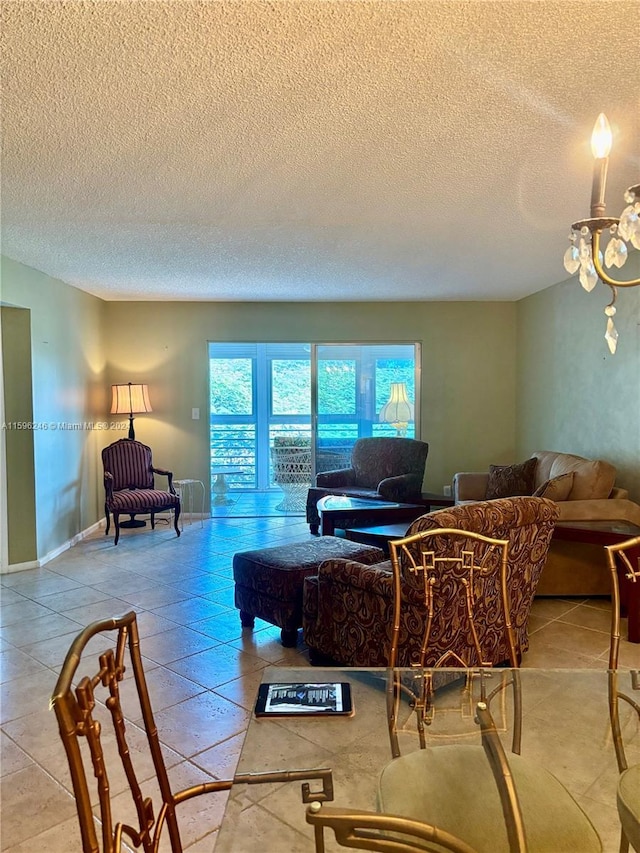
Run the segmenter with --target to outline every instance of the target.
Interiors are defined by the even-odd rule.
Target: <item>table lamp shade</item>
[[[130,414],[151,412],[152,410],[149,399],[148,386],[145,384],[135,384],[130,383],[121,385],[112,385],[112,399],[111,414]]]
[[[128,438],[134,441],[135,437],[133,425],[133,414],[140,413],[147,413],[152,411],[149,398],[148,387],[146,384],[140,384],[126,383],[128,384],[112,385],[112,397],[111,414],[125,414],[129,415],[129,433]]]
[[[398,435],[403,435],[406,431],[407,423],[414,420],[414,405],[409,401],[406,383],[401,382],[399,383],[391,383],[390,396],[389,400],[382,408],[379,415],[379,421],[394,425],[397,431]]]

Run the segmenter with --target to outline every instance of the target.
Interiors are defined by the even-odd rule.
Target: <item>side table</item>
[[[640,526],[624,521],[591,521],[587,522],[571,521],[557,522],[553,534],[553,539],[574,542],[580,542],[604,546],[624,541],[640,535]],[[621,604],[621,615],[628,617],[628,629],[627,640],[632,643],[640,643],[640,584],[628,580],[623,574],[619,573],[619,584]],[[606,561],[603,553],[603,570],[606,570]],[[640,554],[636,554],[636,558],[640,558]]]
[[[200,522],[201,528],[203,525],[203,520],[205,508],[205,487],[202,481],[195,479],[177,479],[172,481],[180,495],[182,507],[181,509],[180,524],[181,529],[183,529],[183,521],[186,511],[189,517],[189,526],[192,522],[194,495],[194,486],[199,486],[201,490],[201,501]]]
[[[220,467],[212,469],[211,473],[215,478],[212,488],[215,497],[212,502],[213,506],[225,506],[235,504],[234,500],[227,497],[229,488],[224,475],[244,473],[241,468],[233,467]]]

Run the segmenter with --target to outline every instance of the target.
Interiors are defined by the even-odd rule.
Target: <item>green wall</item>
[[[33,409],[31,389],[31,345],[30,314],[29,310],[2,306],[0,310],[4,396],[3,428],[4,432],[6,473],[6,530],[7,540],[6,557],[9,564],[31,563],[37,558],[36,530],[36,506],[33,431],[19,428],[33,421]]]
[[[617,353],[611,356],[604,338],[606,320],[603,311],[610,299],[610,290],[600,283],[589,295],[572,279],[537,293],[518,303],[517,421],[518,425],[518,458],[524,459],[534,450],[541,449],[571,452],[591,458],[603,458],[615,465],[618,472],[616,484],[629,490],[632,499],[640,503],[640,287],[619,289],[615,322],[619,335]],[[640,256],[635,252],[624,269],[627,279],[640,272]]]
[[[37,525],[37,558],[44,559],[103,516],[103,494],[98,452],[104,442],[101,432],[84,428],[84,424],[104,418],[106,403],[104,344],[102,330],[104,302],[75,288],[7,258],[2,258],[2,305],[29,309],[31,320],[31,394],[33,402],[33,421],[39,428],[32,431]],[[10,359],[3,364],[5,373],[15,371],[15,364]],[[63,428],[69,424],[74,425],[73,429]]]
[[[422,438],[430,443],[425,484],[428,489],[440,491],[456,471],[485,467],[488,461],[510,462],[515,455],[515,349],[516,309],[513,303],[222,303],[184,303],[110,302],[105,305],[107,335],[108,382],[147,382],[154,413],[136,417],[136,437],[153,445],[156,464],[171,468],[176,476],[208,480],[209,449],[208,432],[208,368],[207,345],[209,341],[397,342],[418,340],[422,345]],[[201,421],[191,421],[191,408],[200,408]]]

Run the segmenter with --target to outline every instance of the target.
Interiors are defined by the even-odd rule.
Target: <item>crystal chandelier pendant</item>
[[[606,331],[604,336],[611,354],[615,354],[618,340],[618,334],[614,324],[612,318],[608,316],[607,322]]]
[[[623,266],[627,259],[628,254],[626,245],[622,239],[612,238],[609,242],[606,249],[604,257],[605,264],[609,269],[613,266],[620,268]]]
[[[637,230],[640,225],[640,219],[636,211],[634,206],[629,205],[622,212],[618,225],[618,234],[624,241],[629,241],[633,233]]]
[[[612,355],[615,354],[618,340],[618,333],[613,322],[613,318],[616,313],[616,307],[612,304],[610,304],[605,307],[604,312],[607,317],[607,323],[605,335],[605,339]],[[614,291],[614,302],[617,295]]]
[[[587,292],[591,292],[595,286],[598,280],[597,274],[593,264],[590,259],[587,263],[582,262],[580,268],[579,280],[581,285]]]
[[[565,270],[571,275],[577,272],[580,267],[580,259],[578,250],[575,245],[571,245],[567,249],[564,255],[563,261]]]

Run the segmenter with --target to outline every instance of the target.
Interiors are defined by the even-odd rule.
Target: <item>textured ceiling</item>
[[[640,24],[638,1],[510,2],[307,0],[272,2],[118,2],[2,1],[3,59],[2,253],[106,299],[348,300],[516,299],[566,278],[561,261],[570,222],[588,215],[592,163],[588,141],[596,114],[605,110],[615,131],[607,197],[612,215],[623,208],[622,192],[640,173],[640,116],[637,40]]]

